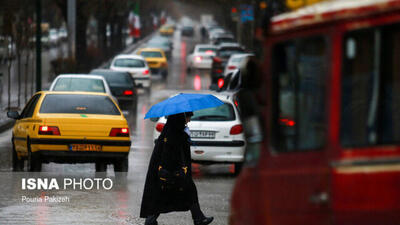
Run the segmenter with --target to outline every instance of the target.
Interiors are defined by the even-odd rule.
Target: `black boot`
[[[210,224],[213,220],[215,218],[211,217],[205,217],[202,219],[198,220],[194,220],[194,224],[197,225],[206,225]]]
[[[191,213],[192,213],[192,217],[195,225],[206,225],[211,223],[212,222],[214,218],[212,217],[206,217],[201,210],[199,204],[197,203],[193,205],[192,205],[190,209]]]
[[[148,217],[147,217],[145,221],[145,225],[158,225],[157,219],[159,215],[153,215]]]

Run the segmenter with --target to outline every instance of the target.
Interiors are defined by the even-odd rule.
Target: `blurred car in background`
[[[24,166],[24,160],[28,161],[28,171],[41,171],[43,163],[55,162],[60,163],[96,163],[96,172],[105,172],[108,164],[114,164],[114,172],[128,172],[128,156],[131,144],[129,128],[126,120],[118,107],[106,93],[73,92],[48,92],[42,91],[35,94],[25,106],[21,114],[16,111],[8,111],[7,116],[16,120],[12,133],[12,162],[14,170],[22,170]]]
[[[191,54],[187,56],[187,66],[189,71],[192,69],[211,69],[212,63],[212,58],[216,55],[216,51],[218,49],[213,45],[201,44],[197,44],[194,48]]]
[[[49,30],[49,45],[52,47],[54,47],[58,45],[60,41],[59,33],[58,33],[57,29],[53,28]]]
[[[254,54],[250,53],[244,53],[242,54],[235,54],[231,55],[225,67],[224,74],[225,77],[228,73],[230,73],[239,68],[241,64],[247,57],[254,56]]]
[[[168,38],[160,36],[155,36],[146,43],[145,47],[150,48],[159,48],[163,50],[168,60],[171,59],[172,51],[172,43]]]
[[[174,31],[174,26],[170,24],[166,24],[162,26],[159,31],[161,35],[169,36],[173,35]]]
[[[161,74],[164,79],[167,77],[168,73],[168,61],[163,50],[159,48],[142,48],[138,50],[137,49],[136,54],[143,56],[147,62],[147,63],[150,68],[152,75],[159,74]]]
[[[66,41],[68,37],[67,29],[63,27],[61,28],[60,28],[58,32],[59,34],[60,40],[62,41]]]
[[[194,162],[207,164],[222,163],[234,163],[235,167],[235,175],[240,172],[244,158],[244,151],[246,144],[239,112],[234,102],[231,94],[227,93],[228,94],[213,94],[218,98],[225,103],[218,107],[211,108],[195,111],[188,125],[191,135],[191,155]],[[166,122],[166,118],[162,117],[157,121],[154,133],[153,138],[157,139],[161,132]]]
[[[215,36],[212,40],[212,44],[217,45],[219,45],[223,43],[237,43],[237,41],[235,40],[233,35],[225,33],[221,33],[216,35]]]
[[[134,81],[129,72],[117,71],[106,69],[95,69],[90,72],[90,74],[97,75],[101,76],[105,78],[108,84],[113,96],[118,100],[118,103],[121,109],[127,109],[131,110],[136,115],[137,104],[138,100],[138,95],[137,90],[134,84]]]
[[[181,28],[181,32],[182,36],[186,36],[191,37],[194,35],[194,30],[193,26],[189,25],[185,25]]]
[[[140,87],[147,88],[145,89],[150,90],[151,84],[151,73],[146,61],[143,57],[139,55],[127,54],[123,54],[117,56],[112,60],[110,68],[111,70],[129,72],[134,80],[135,84]]]
[[[218,84],[218,79],[223,79],[224,75],[225,65],[226,67],[227,62],[231,55],[236,54],[244,53],[245,52],[244,48],[239,45],[240,44],[231,43],[229,44],[221,44],[218,48],[216,54],[217,55],[213,58],[211,72],[211,85],[210,89],[214,89],[214,90],[218,89],[217,83]]]

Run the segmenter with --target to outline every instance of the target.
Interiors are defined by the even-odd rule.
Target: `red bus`
[[[273,17],[264,42],[264,52],[262,76],[264,88],[260,88],[265,100],[261,106],[261,125],[262,135],[257,131],[250,131],[246,156],[246,164],[236,182],[231,201],[230,225],[383,225],[400,224],[400,0],[332,0],[315,4],[298,10]],[[243,120],[255,125],[254,118],[249,117]]]

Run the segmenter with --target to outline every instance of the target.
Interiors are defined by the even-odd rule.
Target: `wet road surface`
[[[169,74],[166,81],[157,77],[153,78],[151,93],[141,93],[139,99],[137,125],[133,124],[129,116],[127,116],[131,131],[132,144],[129,156],[129,173],[126,181],[121,181],[114,178],[114,174],[111,164],[108,168],[107,175],[100,175],[100,179],[104,180],[108,177],[113,183],[112,189],[106,190],[101,184],[99,189],[86,190],[84,185],[74,187],[69,186],[64,190],[62,185],[66,178],[71,179],[89,179],[93,181],[96,177],[94,164],[44,164],[40,177],[56,178],[61,189],[57,190],[23,190],[22,183],[23,178],[31,178],[37,175],[33,173],[21,172],[11,172],[11,129],[0,134],[0,189],[2,193],[0,197],[0,224],[144,224],[144,219],[139,218],[141,199],[148,164],[153,146],[153,132],[155,124],[149,120],[143,120],[144,115],[152,105],[170,96],[183,90],[199,90],[208,89],[210,82],[208,71],[201,71],[190,74],[186,74],[186,56],[191,48],[198,42],[198,34],[193,38],[181,37],[180,32],[176,31],[173,37],[174,45],[173,56],[169,63]],[[207,216],[214,216],[215,220],[212,224],[219,225],[227,224],[229,209],[230,197],[235,178],[233,174],[233,165],[205,165],[193,164],[193,176],[198,189],[201,208]],[[160,225],[166,225],[193,224],[190,212],[176,212],[161,215],[158,221]]]

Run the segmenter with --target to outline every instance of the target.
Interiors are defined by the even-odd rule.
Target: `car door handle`
[[[316,193],[310,196],[309,201],[310,202],[314,204],[323,204],[328,203],[329,199],[329,196],[327,192],[318,192],[320,193]]]

